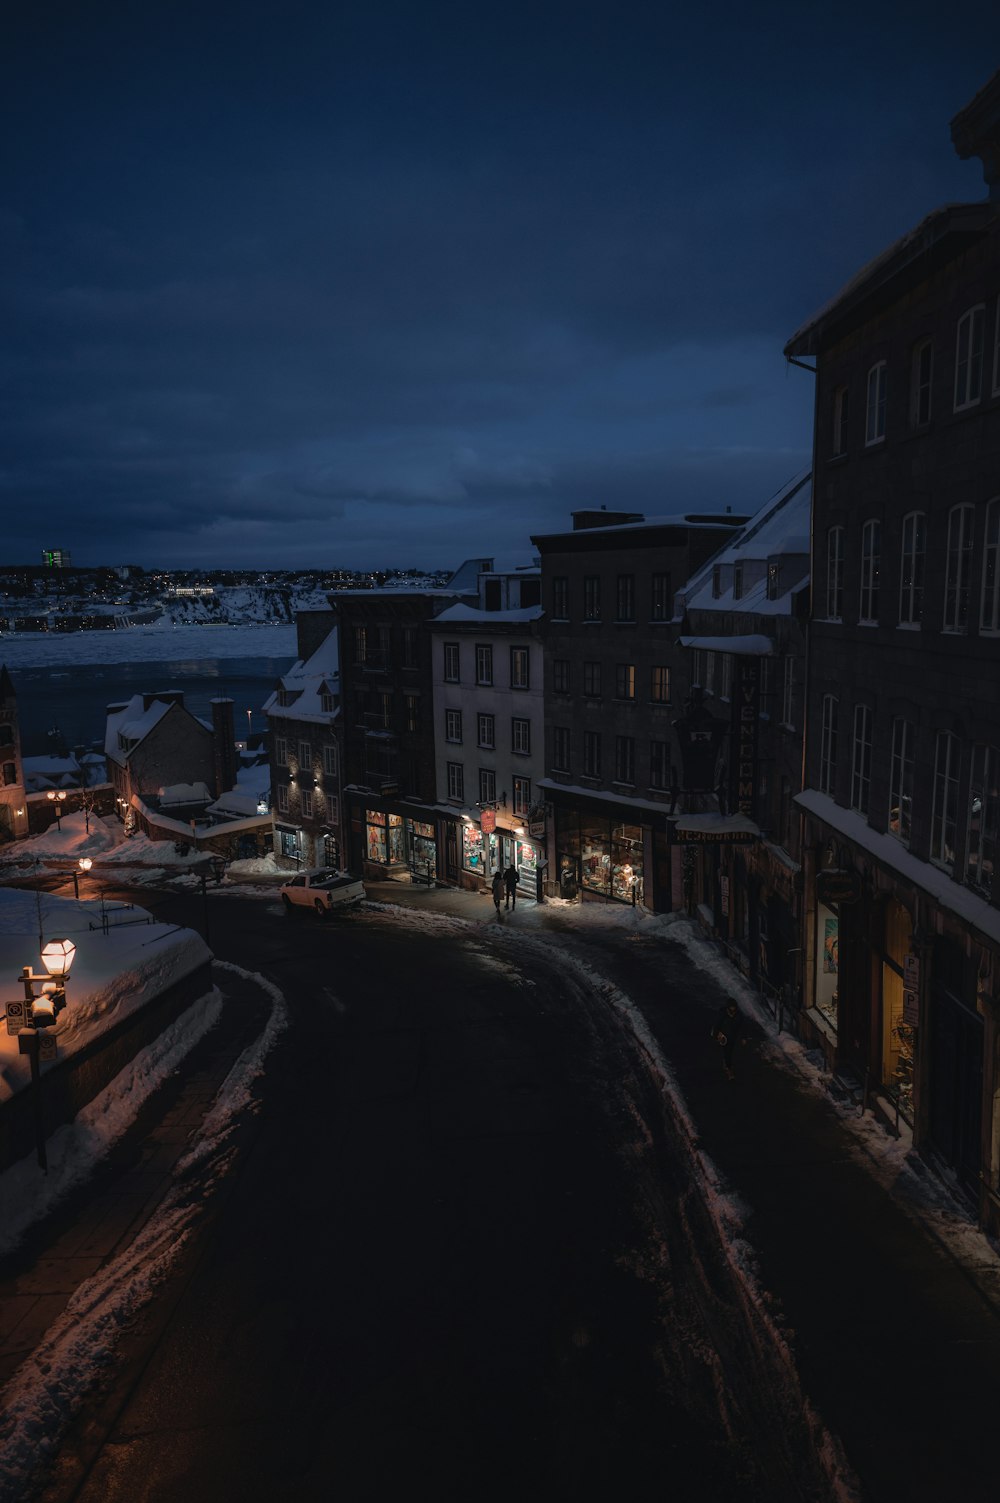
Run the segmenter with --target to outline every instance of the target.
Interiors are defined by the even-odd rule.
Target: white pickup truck
[[[297,908],[311,908],[323,919],[333,910],[355,904],[366,898],[362,881],[346,873],[328,868],[320,868],[300,871],[280,888],[280,896],[287,913]]]

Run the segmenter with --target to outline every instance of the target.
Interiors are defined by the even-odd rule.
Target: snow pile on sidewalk
[[[106,858],[121,838],[118,832],[93,813],[88,816],[82,811],[75,811],[62,816],[60,821],[39,835],[10,843],[0,848],[0,860],[5,864],[23,864],[54,857],[72,860],[85,856]]]
[[[61,1057],[72,1054],[210,958],[211,952],[196,932],[152,922],[142,909],[132,909],[120,904],[107,904],[108,932],[101,929],[98,905],[32,892],[0,889],[0,972],[12,978],[8,1000],[14,1000],[18,990],[15,979],[25,965],[37,974],[45,972],[40,957],[41,941],[68,937],[77,947],[67,989],[67,1004],[53,1030]],[[28,1084],[30,1077],[29,1058],[20,1054],[16,1035],[0,1034],[0,1104]]]

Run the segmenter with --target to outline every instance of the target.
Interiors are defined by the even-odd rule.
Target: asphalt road
[[[793,1403],[728,1283],[729,1273],[672,1151],[661,1100],[631,1039],[594,988],[583,987],[563,961],[558,935],[514,947],[490,927],[405,923],[369,908],[324,923],[284,916],[276,903],[229,898],[208,902],[212,945],[219,956],[280,983],[293,1019],[273,1054],[224,1187],[209,1193],[199,1233],[129,1340],[126,1358],[68,1439],[56,1496],[91,1503],[247,1500],[565,1498],[787,1500],[821,1496]],[[143,907],[198,928],[206,911],[199,896],[143,894]]]

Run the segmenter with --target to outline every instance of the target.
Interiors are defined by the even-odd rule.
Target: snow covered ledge
[[[108,930],[89,927],[95,920],[95,904],[8,889],[0,891],[0,972],[12,979],[2,1000],[15,1000],[18,990],[15,979],[25,964],[39,970],[39,924],[46,939],[69,938],[76,944],[76,955],[67,991],[67,1004],[54,1029],[58,1058],[41,1064],[46,1132],[70,1121],[143,1048],[197,998],[212,990],[211,953],[197,932],[152,922],[143,910],[108,904]],[[18,1037],[0,1031],[0,1172],[35,1149],[29,1059],[19,1053]]]

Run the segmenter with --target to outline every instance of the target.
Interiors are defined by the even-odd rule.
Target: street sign
[[[57,1040],[55,1036],[42,1031],[39,1036],[39,1058],[43,1061],[47,1061],[54,1060],[57,1056]]]
[[[8,1035],[16,1035],[27,1022],[27,1004],[22,1000],[6,1002],[6,1011],[7,1031]]]

